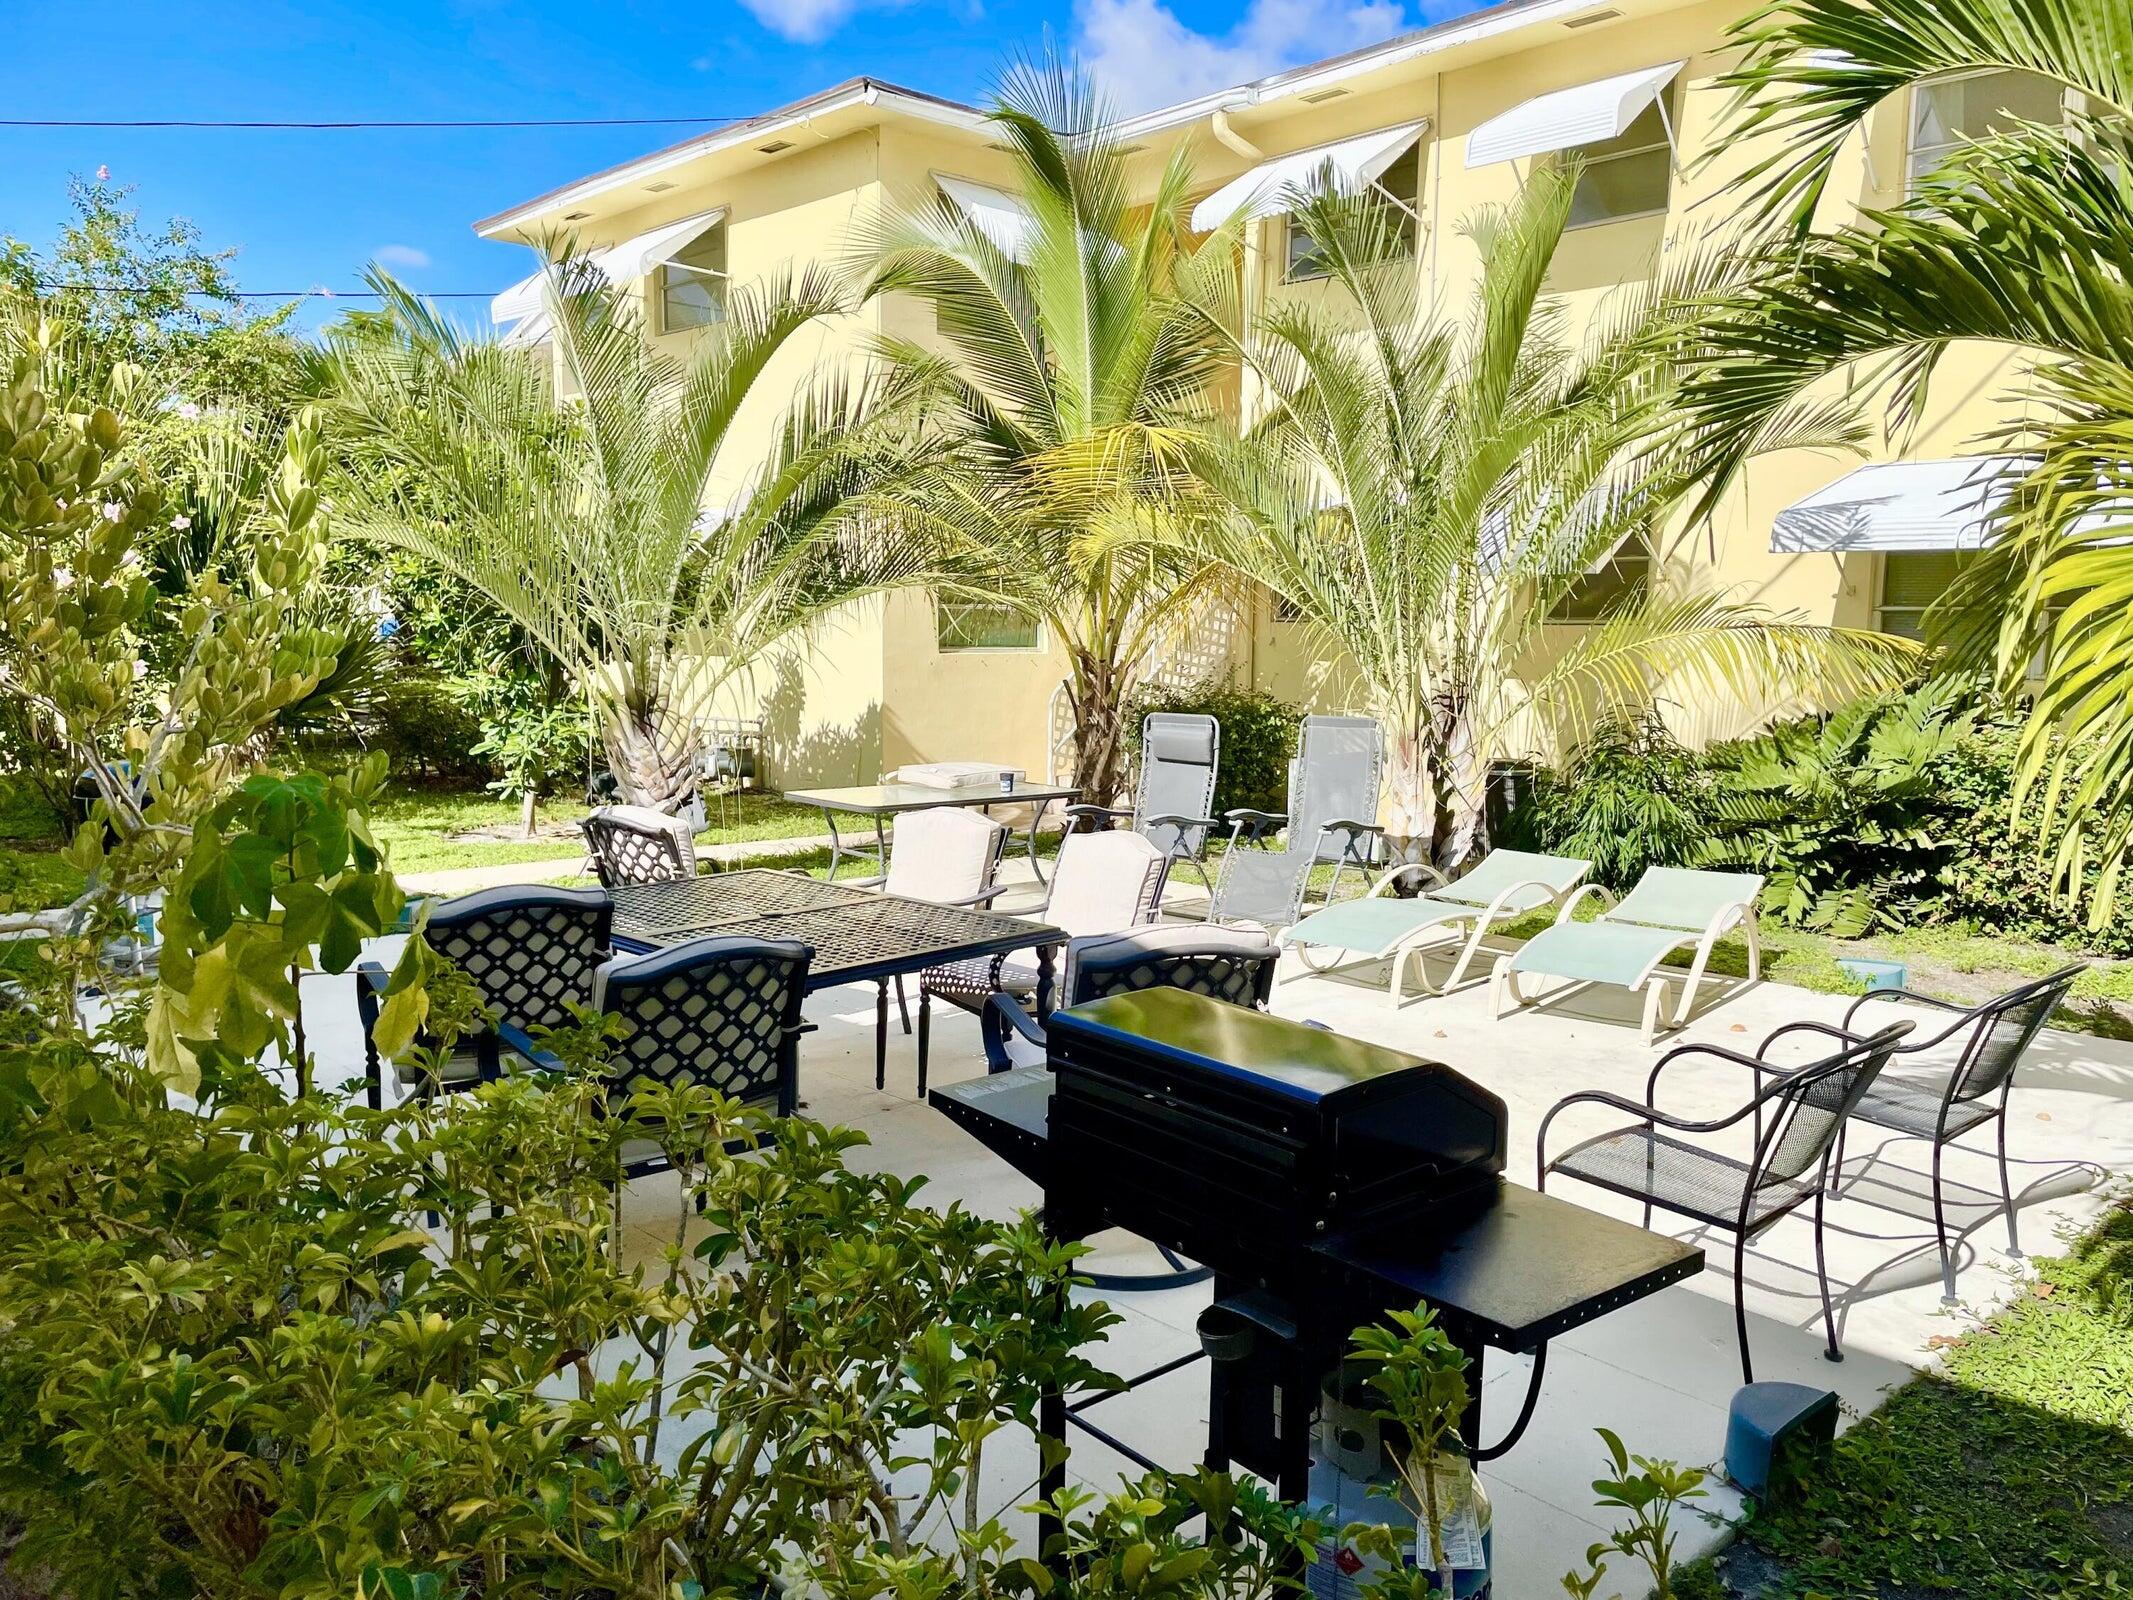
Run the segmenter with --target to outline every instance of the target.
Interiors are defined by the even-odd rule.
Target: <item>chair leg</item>
[[[930,993],[922,985],[919,1005],[916,1040],[917,1056],[917,1086],[918,1098],[922,1101],[926,1099],[930,1034],[930,1022],[931,1000]]]
[[[1655,1044],[1664,1018],[1668,993],[1668,985],[1665,979],[1655,976],[1647,983],[1646,996],[1642,1026],[1642,1041],[1647,1048]]]
[[[888,1016],[887,1005],[888,985],[886,980],[877,980],[876,1046],[876,1087],[878,1092],[885,1088],[885,1080]]]
[[[1828,1170],[1825,1187],[1830,1196],[1839,1196],[1848,1122],[1839,1126]],[[1758,1148],[1760,1140],[1758,1127]]]
[[[1734,1260],[1736,1330],[1741,1360],[1744,1384],[1754,1383],[1745,1304],[1745,1280],[1744,1271],[1746,1234],[1744,1230],[1736,1233]]]
[[[1949,1307],[1957,1305],[1954,1262],[1947,1231],[1941,1173],[1943,1146],[1936,1141],[1933,1148],[1931,1177],[1934,1214],[1942,1275],[1942,1305]]]
[[[1829,1185],[1819,1184],[1816,1191],[1813,1221],[1817,1277],[1823,1309],[1827,1342],[1825,1357],[1833,1363],[1844,1360],[1839,1345],[1827,1272],[1824,1227],[1824,1205]]]
[[[1500,955],[1492,968],[1491,987],[1491,1011],[1493,1017],[1500,1019],[1523,1004],[1516,976],[1512,969],[1512,957]]]
[[[902,1031],[908,1036],[912,1034],[913,1026],[907,1001],[903,977],[900,973],[894,980]]]
[[[2006,1117],[2004,1107],[1998,1117],[1997,1144],[1999,1174],[2008,1231],[2007,1255],[2011,1259],[2018,1260],[2025,1259],[2019,1243],[2017,1210],[2012,1195],[2006,1148]]]

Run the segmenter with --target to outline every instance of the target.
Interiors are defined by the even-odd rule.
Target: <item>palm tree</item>
[[[1700,465],[1715,497],[1778,416],[1821,380],[1844,372],[1863,402],[1886,400],[1899,430],[1915,417],[1939,358],[1957,341],[1994,344],[2026,356],[2013,382],[2032,414],[1988,443],[2032,463],[1999,512],[1996,542],[1927,620],[1953,671],[1992,663],[2005,689],[2018,692],[2041,658],[2041,680],[2022,744],[2015,803],[2041,788],[2040,847],[2051,851],[2072,897],[2093,857],[2103,862],[2090,914],[2105,920],[2133,840],[2133,634],[2124,621],[2133,598],[2133,10],[2121,3],[2063,4],[2032,0],[1784,0],[1742,27],[1734,133],[1777,135],[1783,146],[1754,169],[1765,204],[1786,226],[1750,288],[1718,301],[1685,398],[1699,426]],[[1815,237],[1805,230],[1839,147],[1877,105],[1919,84],[1982,68],[2037,73],[2070,89],[2064,127],[2017,125],[1956,151],[1900,205]]]
[[[1092,89],[1068,70],[1031,68],[1012,73],[991,116],[1014,160],[1029,221],[1026,241],[1012,253],[942,196],[893,210],[864,228],[853,266],[867,294],[915,293],[934,309],[942,349],[891,338],[882,346],[889,362],[932,390],[952,424],[956,448],[895,489],[902,517],[990,559],[990,579],[971,591],[1039,616],[1065,651],[1076,741],[1074,782],[1089,801],[1107,803],[1121,783],[1123,705],[1152,660],[1199,611],[1218,572],[1170,535],[1188,440],[1206,413],[1210,385],[1222,375],[1214,350],[1175,292],[1199,274],[1233,271],[1227,249],[1189,249],[1182,220],[1191,171],[1181,148],[1164,169],[1148,206],[1133,205],[1124,150],[1101,131],[1109,119]]]
[[[771,650],[855,601],[936,575],[925,547],[869,511],[869,489],[920,444],[883,388],[820,379],[790,406],[766,460],[728,461],[733,426],[767,366],[797,331],[845,306],[828,276],[813,272],[731,292],[722,333],[683,362],[651,349],[630,299],[569,258],[549,271],[545,297],[557,353],[557,379],[521,352],[465,337],[387,275],[376,275],[386,313],[343,331],[333,345],[334,408],[349,460],[337,493],[343,530],[429,559],[475,587],[545,649],[588,697],[594,724],[625,799],[673,811],[693,793],[697,728],[705,712]],[[713,490],[718,481],[742,485],[731,499]]]
[[[1260,380],[1269,409],[1240,441],[1211,436],[1197,463],[1220,508],[1206,523],[1207,548],[1287,601],[1348,662],[1390,739],[1389,831],[1428,844],[1440,868],[1458,870],[1487,848],[1485,790],[1491,763],[1512,750],[1577,738],[1597,717],[1651,704],[1660,693],[1814,698],[1894,676],[1905,649],[1877,637],[1789,622],[1721,594],[1670,588],[1622,601],[1556,651],[1543,630],[1568,595],[1627,541],[1655,537],[1684,484],[1662,437],[1671,413],[1666,361],[1642,348],[1671,327],[1660,306],[1702,267],[1683,268],[1637,304],[1603,319],[1580,348],[1566,337],[1563,307],[1544,292],[1546,272],[1567,223],[1574,171],[1533,173],[1515,208],[1480,212],[1463,227],[1482,253],[1480,286],[1463,320],[1420,306],[1416,276],[1383,206],[1318,189],[1289,196],[1335,291],[1325,308],[1284,304],[1247,326],[1233,301],[1202,308]]]

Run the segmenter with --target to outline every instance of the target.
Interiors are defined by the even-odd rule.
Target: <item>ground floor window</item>
[[[936,600],[937,646],[943,652],[970,651],[1033,651],[1040,648],[1040,626],[1037,619],[1013,608],[993,602],[943,599]]]

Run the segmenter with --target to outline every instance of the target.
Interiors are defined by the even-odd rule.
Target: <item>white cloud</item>
[[[819,43],[845,21],[859,6],[859,0],[742,0],[747,10],[767,29],[795,42]]]
[[[378,247],[374,253],[374,258],[379,264],[406,269],[422,269],[431,265],[431,257],[421,249],[407,244],[391,243]]]
[[[1128,114],[1179,101],[1286,68],[1335,55],[1388,38],[1406,27],[1405,7],[1397,0],[1252,0],[1243,17],[1226,34],[1203,34],[1187,26],[1162,0],[1076,0],[1077,51],[1116,110]]]

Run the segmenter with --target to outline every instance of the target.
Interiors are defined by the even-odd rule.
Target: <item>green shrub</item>
[[[1937,769],[1971,737],[1973,725],[1962,688],[1940,683],[1906,694],[1865,697],[1827,716],[1781,724],[1759,737],[1714,747],[1706,757],[1714,779],[1710,837],[1699,858],[1707,864],[1759,871],[1767,877],[1761,909],[1784,923],[1852,938],[1874,929],[1897,929],[1944,909],[1952,841]]]
[[[1296,752],[1301,713],[1297,707],[1265,691],[1235,689],[1220,681],[1186,688],[1146,687],[1134,696],[1127,711],[1129,751],[1138,759],[1143,718],[1155,712],[1213,715],[1220,728],[1219,762],[1213,810],[1215,815],[1240,807],[1273,812],[1286,811],[1288,766]]]
[[[395,774],[402,778],[486,780],[495,775],[495,767],[475,750],[485,736],[479,719],[446,680],[420,673],[401,672],[389,676],[378,694],[362,736],[364,744],[387,753]]]
[[[1603,722],[1564,770],[1537,771],[1530,789],[1498,831],[1503,844],[1593,861],[1592,880],[1624,892],[1652,865],[1682,865],[1694,857],[1704,835],[1712,783],[1700,757],[1678,741],[1657,715]]]

